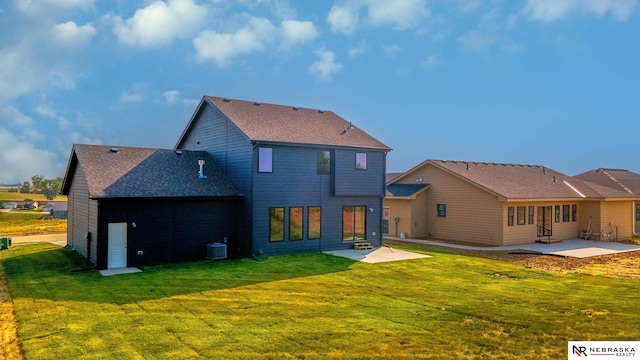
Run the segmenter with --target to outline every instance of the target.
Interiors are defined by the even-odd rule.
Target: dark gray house
[[[239,254],[237,211],[242,197],[206,152],[89,145],[74,145],[68,162],[61,193],[68,196],[68,245],[84,256],[101,269],[204,258],[207,250],[207,244],[227,241],[229,255]]]
[[[365,241],[380,247],[382,236],[382,202],[385,192],[385,156],[391,149],[333,112],[205,96],[201,101],[173,150],[85,145],[73,145],[61,192],[68,197],[68,244],[100,268],[108,268],[204,258],[207,244],[226,241],[229,256],[250,256],[353,248],[354,242]]]
[[[382,200],[385,193],[385,167],[386,155],[391,149],[333,112],[311,109],[205,96],[201,101],[176,145],[177,149],[207,152],[243,195],[240,213],[241,223],[239,233],[245,254],[278,254],[308,251],[318,251],[353,248],[353,242],[364,241],[380,247],[382,236]]]

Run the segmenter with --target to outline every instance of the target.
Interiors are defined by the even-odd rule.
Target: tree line
[[[31,177],[31,182],[25,181],[20,188],[13,188],[8,191],[13,192],[18,192],[28,194],[28,193],[35,194],[41,194],[45,196],[47,200],[52,200],[59,194],[62,184],[63,179],[60,177],[52,179],[48,179],[43,176],[39,175],[35,175]]]

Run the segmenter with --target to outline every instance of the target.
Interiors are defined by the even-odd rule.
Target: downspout
[[[252,164],[250,172],[250,179],[251,193],[251,200],[249,201],[251,210],[250,213],[250,217],[249,221],[251,226],[250,227],[249,240],[250,238],[250,253],[252,257],[256,258],[257,256],[254,250],[254,241],[253,236],[254,226],[253,222],[254,214],[255,193],[254,178],[257,171],[258,164],[257,160],[258,156],[257,154],[259,143],[257,142],[253,142],[252,151]]]
[[[383,163],[382,186],[382,195],[379,201],[379,231],[378,233],[380,237],[380,246],[382,246],[384,238],[383,228],[384,198],[386,194],[386,157],[388,152],[386,150],[383,155]]]

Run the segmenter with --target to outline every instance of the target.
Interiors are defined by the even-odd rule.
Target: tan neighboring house
[[[603,177],[601,172],[594,175],[590,172],[572,177],[540,165],[532,165],[436,160],[427,160],[387,182],[383,213],[386,235],[459,241],[489,245],[507,245],[529,243],[536,241],[556,241],[578,238],[583,229],[593,231],[592,239],[604,231],[614,239],[622,240],[631,238],[634,234],[640,201],[640,175],[624,170],[625,174],[637,180],[637,192],[624,187],[619,183]]]

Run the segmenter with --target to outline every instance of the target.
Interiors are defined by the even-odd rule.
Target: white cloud
[[[22,182],[30,179],[32,175],[40,174],[48,178],[62,176],[62,171],[64,171],[64,165],[58,161],[56,154],[50,151],[36,148],[29,140],[15,135],[4,129],[0,128],[0,170],[0,182],[7,183]]]
[[[95,0],[16,0],[15,5],[16,9],[21,13],[25,15],[34,17],[41,16],[45,16],[49,17],[53,14],[64,11],[67,12],[74,9],[78,9],[86,11],[94,8]]]
[[[147,83],[139,82],[134,84],[130,89],[123,90],[120,97],[119,102],[123,104],[140,103],[144,101],[146,97],[147,87]]]
[[[349,34],[353,33],[360,23],[364,23],[372,26],[390,26],[397,30],[403,30],[419,26],[424,18],[428,17],[430,13],[426,0],[354,0],[341,5],[334,5],[330,10],[327,17],[327,21],[334,32],[338,32]]]
[[[435,41],[441,41],[445,39],[446,37],[445,33],[439,32],[432,36],[432,40]]]
[[[114,17],[114,32],[121,42],[130,46],[156,47],[168,44],[177,38],[187,38],[199,30],[204,24],[208,16],[208,7],[204,5],[197,5],[191,0],[169,0],[165,1],[156,1],[144,8],[138,9],[132,17],[126,20],[119,17]]]
[[[360,40],[356,46],[349,48],[348,53],[349,58],[353,58],[357,57],[361,55],[365,52],[367,44],[366,40]]]
[[[398,54],[402,52],[402,48],[399,46],[395,44],[394,44],[383,45],[383,49],[386,55],[390,57],[394,57],[398,55]]]
[[[12,125],[19,128],[23,128],[28,127],[33,125],[33,119],[25,115],[16,108],[10,105],[5,105],[0,111],[0,123]]]
[[[426,60],[423,62],[423,66],[428,68],[432,68],[437,66],[441,64],[440,60],[436,57],[438,56],[430,55],[432,56],[428,56]]]
[[[345,6],[333,6],[330,10],[327,17],[327,21],[334,32],[341,32],[346,34],[350,34],[354,31],[359,21],[358,8],[351,7]]]
[[[53,37],[57,44],[70,47],[80,46],[88,43],[91,37],[95,35],[97,31],[90,23],[82,26],[78,27],[76,23],[71,21],[59,24],[56,24],[53,29]]]
[[[312,22],[308,21],[288,20],[284,20],[281,24],[283,39],[283,47],[290,47],[299,43],[306,43],[316,38],[319,33]]]
[[[342,64],[336,63],[335,54],[332,52],[323,48],[315,52],[318,58],[308,69],[311,74],[316,75],[319,79],[327,81],[330,80],[332,75],[338,72],[342,69]]]
[[[36,113],[37,113],[43,117],[49,119],[54,120],[57,122],[60,129],[67,130],[73,127],[72,123],[62,116],[58,115],[54,109],[49,106],[45,105],[38,105],[35,109]]]
[[[175,104],[178,100],[180,95],[180,92],[176,90],[168,90],[170,91],[166,91],[163,93],[164,99],[166,104],[171,105]]]
[[[552,22],[569,16],[575,13],[579,13],[595,15],[600,17],[609,12],[619,21],[626,21],[632,14],[637,4],[637,0],[527,0],[523,13],[531,19],[546,22]]]
[[[482,4],[482,0],[457,0],[458,5],[457,7],[460,12],[464,14],[470,14],[475,12]]]
[[[202,100],[198,99],[183,99],[182,102],[182,104],[190,108],[191,108],[195,109],[200,102]]]
[[[486,53],[490,48],[497,40],[495,36],[491,34],[488,34],[473,30],[468,32],[457,39],[459,43],[461,43],[463,47],[469,50],[482,53]]]
[[[193,40],[193,44],[196,51],[196,60],[199,62],[212,61],[220,67],[224,67],[229,65],[232,59],[238,56],[263,51],[272,40],[275,29],[273,25],[268,19],[262,18],[251,17],[248,22],[247,26],[233,33],[219,33],[212,30],[203,30],[198,37]]]
[[[38,61],[34,50],[32,50],[28,44],[24,42],[11,47],[0,49],[0,104],[30,91],[34,88],[39,87],[46,82],[44,69]]]
[[[390,25],[399,30],[403,30],[409,28],[419,25],[422,19],[430,15],[430,11],[427,6],[426,0],[367,0],[368,14],[368,18],[374,25]]]

